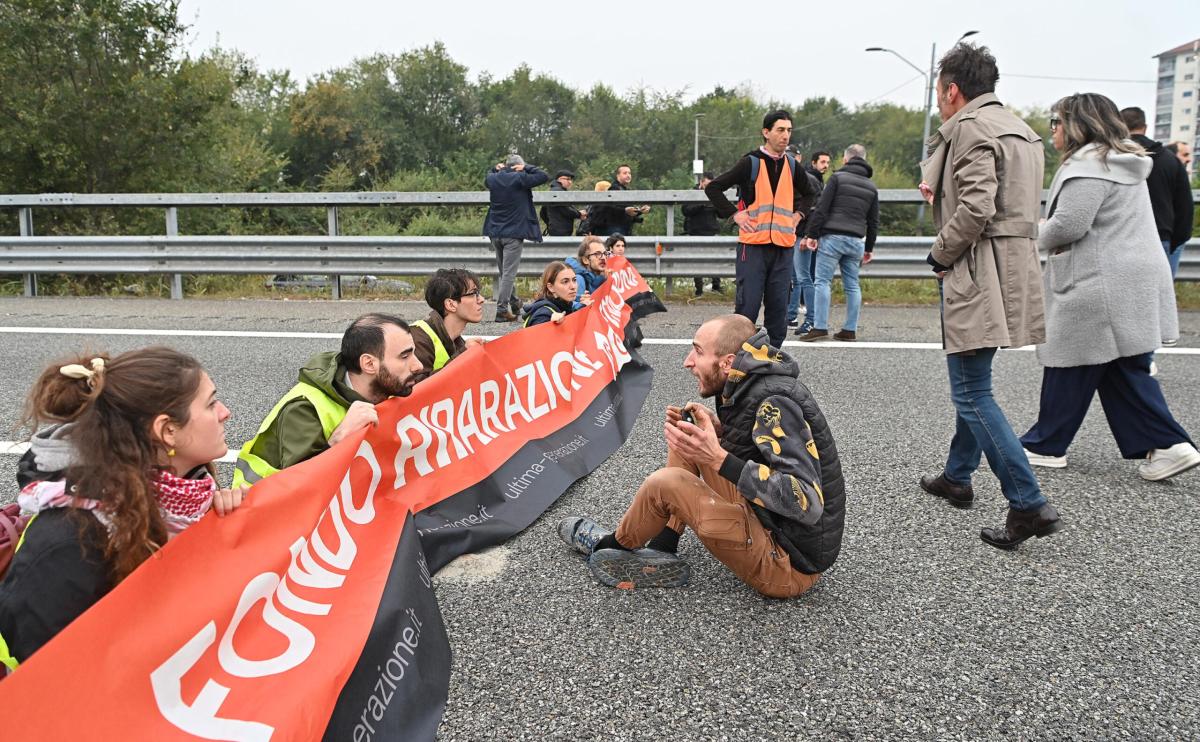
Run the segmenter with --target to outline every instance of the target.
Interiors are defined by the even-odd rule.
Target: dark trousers
[[[1095,393],[1099,392],[1100,400],[1111,431],[1123,457],[1127,459],[1144,458],[1152,449],[1164,449],[1182,442],[1191,442],[1188,435],[1171,414],[1158,382],[1149,375],[1151,353],[1115,359],[1105,364],[1063,368],[1044,368],[1038,420],[1020,439],[1024,447],[1033,452],[1050,456],[1064,456],[1085,417]]]
[[[705,279],[698,276],[694,278],[695,290],[698,295],[702,293]],[[716,276],[711,277],[712,286],[712,290],[718,292],[721,290],[720,283],[720,277]]]
[[[763,325],[768,333],[771,345],[781,349],[787,330],[786,314],[793,273],[793,248],[783,248],[772,245],[754,245],[738,244],[735,270],[736,282],[735,311],[757,323],[760,307],[764,309]]]

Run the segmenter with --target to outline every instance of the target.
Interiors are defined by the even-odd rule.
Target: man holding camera
[[[650,207],[646,205],[605,204],[607,218],[603,220],[602,226],[595,229],[593,233],[608,236],[615,234],[621,234],[627,236],[633,235],[634,225],[643,221],[643,216],[650,211]],[[620,165],[616,170],[615,179],[611,186],[610,191],[622,191],[629,190],[632,178],[632,172],[629,165]]]
[[[580,517],[565,518],[559,525],[560,537],[585,556],[594,575],[606,585],[622,588],[680,586],[687,583],[691,570],[676,553],[680,535],[689,526],[708,550],[746,584],[767,597],[794,597],[810,589],[839,556],[844,520],[844,483],[833,436],[811,392],[798,379],[798,366],[791,357],[767,343],[767,335],[742,315],[732,314],[711,319],[698,329],[684,365],[697,379],[700,396],[717,398],[716,413],[699,403],[667,408],[664,432],[668,450],[667,466],[645,479],[614,533],[607,531],[592,520]]]
[[[513,153],[502,163],[498,163],[486,177],[485,185],[490,194],[490,202],[482,233],[489,238],[495,251],[499,276],[494,293],[497,309],[495,322],[515,321],[521,305],[513,290],[525,239],[535,242],[542,242],[541,231],[533,203],[532,189],[547,182],[548,174],[535,166],[527,165],[521,156]]]

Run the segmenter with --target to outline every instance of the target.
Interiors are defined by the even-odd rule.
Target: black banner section
[[[405,524],[371,630],[355,668],[342,689],[323,736],[324,742],[362,742],[404,740],[434,740],[447,701],[451,658],[451,652],[442,617],[432,589],[431,571],[421,547],[411,515]]]

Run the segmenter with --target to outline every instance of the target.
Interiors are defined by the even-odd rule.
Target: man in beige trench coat
[[[942,125],[928,142],[931,154],[922,164],[922,192],[932,205],[938,234],[927,261],[938,275],[942,292],[943,339],[957,424],[943,473],[920,478],[922,489],[959,507],[970,507],[974,497],[970,480],[984,454],[1010,506],[1004,527],[983,529],[980,536],[987,544],[1011,550],[1030,537],[1046,537],[1063,527],[1056,509],[1047,502],[1020,443],[992,394],[992,362],[997,349],[1044,342],[1044,310],[1041,273],[1036,243],[1044,167],[1044,150],[1039,136],[999,101],[994,92],[999,75],[995,59],[985,47],[959,43],[940,60],[936,88]]]

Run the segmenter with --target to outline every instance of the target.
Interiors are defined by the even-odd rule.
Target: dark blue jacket
[[[583,306],[577,302],[565,302],[553,297],[534,300],[529,304],[524,306],[522,314],[525,318],[524,327],[530,327],[550,321],[554,312],[562,312],[568,315]]]
[[[606,276],[602,273],[594,273],[582,265],[577,257],[568,257],[563,261],[567,266],[572,268],[576,275],[577,279],[577,290],[576,301],[586,292],[594,294],[595,290],[606,280]]]
[[[511,238],[542,242],[541,229],[533,204],[532,189],[547,182],[549,178],[548,174],[537,167],[527,164],[522,172],[506,168],[492,172],[485,178],[485,185],[490,193],[490,204],[483,228],[483,235],[494,238]]]

